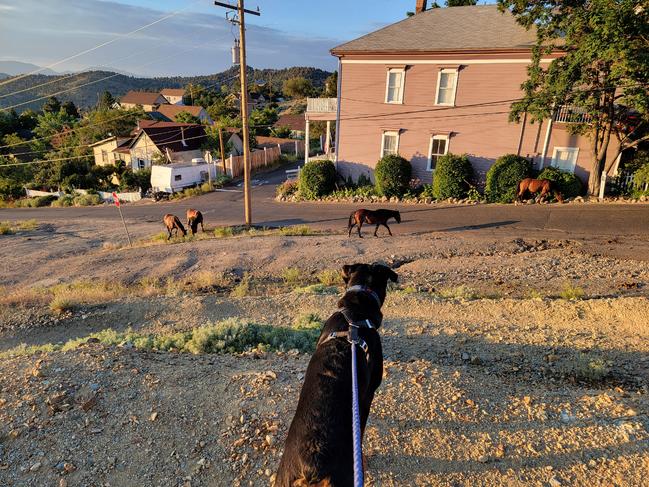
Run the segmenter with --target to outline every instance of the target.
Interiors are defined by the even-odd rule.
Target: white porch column
[[[331,140],[331,121],[327,119],[326,126],[326,132],[325,145],[324,150],[326,154],[329,154],[330,150]]]
[[[304,160],[305,164],[308,163],[309,158],[310,144],[310,123],[308,119],[306,120],[305,133],[305,156],[304,154],[305,159]]]

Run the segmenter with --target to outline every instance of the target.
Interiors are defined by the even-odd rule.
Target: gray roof
[[[374,51],[379,52],[394,52],[415,51],[424,52],[483,49],[529,48],[536,42],[535,30],[527,30],[516,22],[510,12],[501,13],[494,4],[484,6],[470,6],[430,9],[334,48],[331,53]]]

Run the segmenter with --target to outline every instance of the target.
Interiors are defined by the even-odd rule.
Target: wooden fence
[[[278,146],[253,151],[250,155],[250,161],[252,172],[253,170],[265,167],[275,162],[281,156],[281,151]],[[243,156],[230,156],[230,158],[226,159],[226,166],[227,174],[234,178],[238,177],[243,175]],[[218,162],[216,167],[219,167]]]

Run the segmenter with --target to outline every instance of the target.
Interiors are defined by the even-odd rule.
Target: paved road
[[[414,233],[436,231],[448,232],[470,230],[508,234],[543,233],[576,237],[627,235],[649,236],[649,205],[588,204],[542,205],[517,206],[511,205],[478,205],[474,206],[440,205],[435,206],[391,204],[371,205],[365,204],[301,203],[279,203],[274,200],[275,185],[283,179],[284,174],[282,170],[264,175],[255,176],[257,185],[253,189],[253,221],[256,225],[277,226],[307,224],[315,228],[343,230],[352,211],[360,206],[386,206],[399,209],[402,213],[403,221],[398,233]],[[208,224],[233,225],[243,223],[243,195],[240,188],[235,187],[179,202],[141,203],[123,206],[125,217],[132,221],[160,222],[163,215],[168,212],[183,216],[186,209],[190,207],[201,209]],[[40,221],[87,219],[97,221],[116,220],[120,217],[113,205],[99,207],[65,208],[0,209],[0,220],[17,220],[34,218]]]

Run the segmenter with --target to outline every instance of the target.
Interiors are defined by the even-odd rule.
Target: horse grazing
[[[388,230],[390,237],[392,234],[387,222],[390,218],[394,218],[397,223],[401,223],[400,211],[385,209],[372,210],[364,209],[359,209],[350,215],[348,223],[348,237],[351,236],[351,232],[354,226],[358,225],[358,234],[361,239],[362,237],[361,230],[363,223],[374,224],[376,225],[374,236],[377,237],[377,232],[380,225],[383,225]]]
[[[189,208],[186,213],[187,219],[187,226],[191,229],[192,235],[197,234],[198,224],[200,223],[202,232],[204,232],[203,221],[203,216],[201,212],[197,210]]]
[[[176,231],[176,237],[179,230],[183,233],[183,237],[187,235],[187,232],[178,217],[172,214],[165,214],[163,218],[163,222],[165,225],[168,232],[168,236],[167,240],[171,239],[174,228]]]
[[[558,202],[563,203],[563,195],[556,189],[554,181],[543,179],[526,178],[519,182],[516,200],[520,201],[527,191],[532,195],[540,192],[539,201],[542,201],[548,194],[553,193]]]

